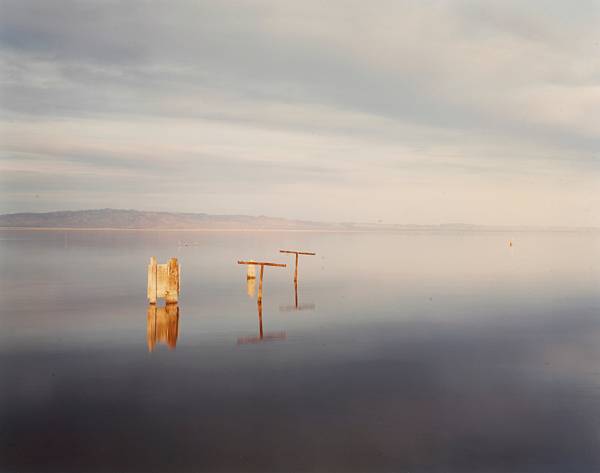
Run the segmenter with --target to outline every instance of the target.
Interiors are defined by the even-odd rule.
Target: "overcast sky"
[[[317,220],[404,223],[440,223],[600,225],[600,1],[323,1],[132,1],[0,0],[0,212],[36,211],[106,207],[279,216]]]

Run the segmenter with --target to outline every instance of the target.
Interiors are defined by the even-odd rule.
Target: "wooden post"
[[[298,273],[299,255],[316,255],[316,253],[310,252],[295,251],[287,250],[280,250],[280,254],[281,253],[295,254],[295,262],[294,281],[297,282],[298,280]]]
[[[287,266],[284,264],[266,262],[248,261],[238,261],[238,264],[255,265],[260,266],[260,273],[259,286],[257,300],[258,304],[262,303],[262,292],[263,282],[264,266],[283,267]]]
[[[148,266],[148,283],[147,296],[150,304],[156,304],[157,298],[157,263],[155,257],[151,257],[150,262]]]
[[[299,256],[297,252],[295,255],[295,268],[294,281],[297,282],[298,278],[298,268]]]
[[[259,305],[262,305],[262,297],[263,279],[264,267],[265,266],[261,265],[260,270],[260,274],[259,287],[258,292],[257,301]]]
[[[294,283],[295,295],[295,308],[298,309],[298,284],[296,279]]]

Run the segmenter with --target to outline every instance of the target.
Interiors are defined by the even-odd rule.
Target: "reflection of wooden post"
[[[151,257],[148,269],[148,288],[147,293],[148,299],[151,304],[155,304],[158,298],[164,298],[167,304],[177,303],[180,290],[180,270],[178,262],[176,258],[171,258],[167,264],[157,264],[155,257]]]
[[[147,341],[148,351],[152,352],[156,343],[156,306],[154,303],[150,303],[147,310]]]
[[[251,344],[270,341],[282,340],[286,340],[287,336],[286,332],[264,332],[263,327],[262,306],[262,302],[257,304],[259,327],[259,333],[258,337],[253,336],[251,337],[242,337],[238,338],[237,343],[238,345],[247,344]]]
[[[255,265],[260,266],[260,273],[259,286],[257,300],[259,304],[262,302],[262,292],[263,282],[264,266],[282,267],[286,267],[286,264],[270,263],[266,262],[246,261],[238,261],[238,264]]]
[[[247,295],[251,298],[253,298],[256,290],[256,279],[254,278],[252,279],[247,279]]]
[[[294,282],[294,306],[280,306],[279,309],[281,311],[289,311],[298,310],[296,311],[305,310],[315,310],[315,303],[299,304],[298,282],[296,279]]]
[[[259,327],[259,331],[260,339],[262,340],[264,335],[263,334],[263,329],[262,310],[262,301],[259,301],[257,305],[258,307]]]
[[[281,253],[295,254],[295,266],[294,277],[294,281],[298,282],[298,271],[299,255],[316,255],[316,253],[310,252],[293,251],[287,250],[280,250],[280,254]]]

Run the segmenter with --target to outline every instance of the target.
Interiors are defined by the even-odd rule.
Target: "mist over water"
[[[172,232],[17,231],[0,230],[0,471],[104,472],[263,471],[588,472],[600,470],[600,236],[596,233],[528,233],[430,232],[426,233]],[[181,295],[177,309],[149,308],[146,297],[146,267],[152,255],[162,263],[175,256],[181,265]],[[247,286],[246,267],[236,264],[241,259],[283,262],[287,268],[265,268],[262,308],[257,307],[256,288]],[[301,257],[297,293],[293,281],[293,256],[278,253],[280,249],[314,251],[318,255]]]

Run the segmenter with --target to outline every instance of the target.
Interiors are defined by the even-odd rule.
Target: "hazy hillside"
[[[130,210],[98,209],[96,210],[70,211],[63,211],[43,213],[21,213],[0,215],[0,227],[57,228],[99,228],[140,229],[257,229],[307,229],[328,228],[333,226],[326,224],[261,216],[227,215],[217,215],[186,213],[153,212]]]
[[[507,231],[539,230],[554,231],[576,230],[599,231],[595,228],[584,228],[574,229],[551,227],[542,228],[522,227],[501,227],[464,224],[420,225],[355,223],[329,223],[295,220],[274,217],[235,215],[214,215],[199,213],[180,213],[109,209],[97,209],[77,211],[63,211],[40,213],[20,213],[0,215],[0,228],[16,227],[33,228],[71,228],[132,229],[240,229],[290,230],[403,231]]]

